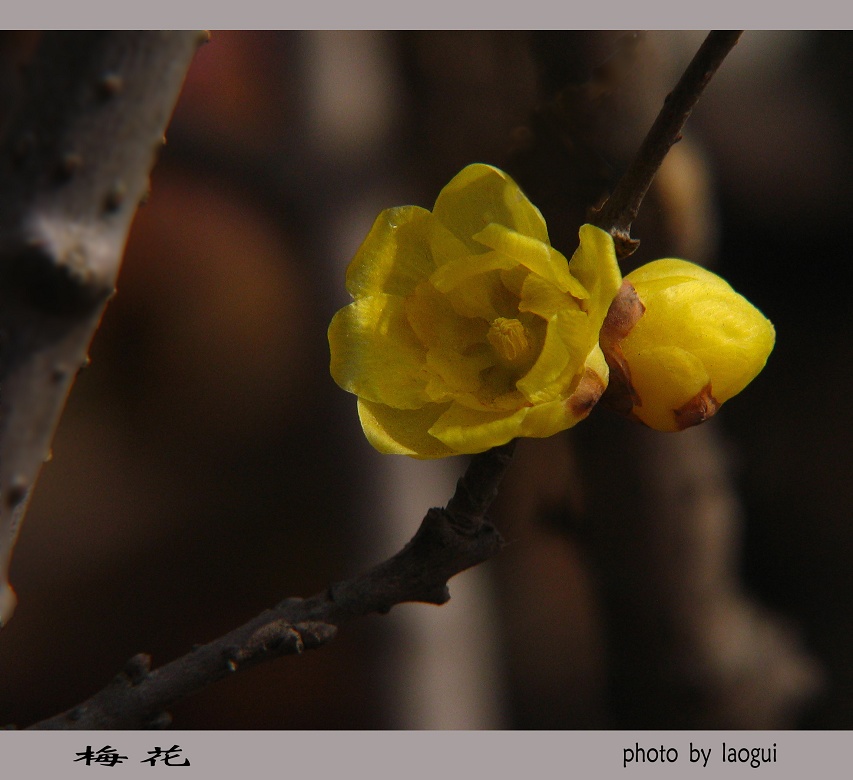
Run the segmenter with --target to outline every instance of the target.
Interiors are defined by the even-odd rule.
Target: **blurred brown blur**
[[[20,605],[0,637],[0,724],[26,725],[68,708],[105,685],[135,652],[150,652],[157,666],[230,629],[286,596],[310,594],[396,551],[380,527],[379,458],[363,440],[351,398],[329,378],[326,326],[345,298],[343,270],[380,209],[406,202],[430,207],[439,189],[463,166],[475,160],[505,166],[543,211],[555,246],[570,254],[585,213],[619,176],[702,36],[659,32],[634,41],[616,33],[440,32],[217,32],[196,57],[152,180],[152,195],[135,220],[115,297],[91,348],[92,364],[78,378],[15,550],[11,575]],[[477,640],[494,643],[501,707],[496,725],[514,728],[853,727],[853,557],[851,429],[848,290],[853,277],[840,227],[851,215],[853,39],[849,33],[746,33],[703,97],[632,232],[644,242],[632,264],[674,254],[710,264],[775,322],[778,344],[764,373],[711,423],[711,456],[735,518],[714,539],[738,589],[784,639],[780,702],[760,703],[763,682],[738,694],[700,679],[701,697],[685,699],[684,679],[702,664],[692,657],[677,679],[655,643],[656,628],[640,595],[628,602],[620,572],[668,560],[648,528],[641,535],[626,517],[650,482],[666,487],[666,468],[629,477],[634,449],[612,451],[631,424],[598,409],[578,430],[547,440],[522,442],[494,514],[509,546],[485,569],[494,586],[497,629]],[[178,728],[391,728],[400,726],[392,643],[403,641],[396,611],[347,626],[328,647],[236,675],[173,708]],[[15,93],[11,67],[29,50],[26,38],[2,37],[3,93]],[[663,434],[642,431],[635,438],[664,465],[675,459]],[[692,627],[725,656],[730,622]],[[597,94],[575,90],[603,63]],[[414,534],[426,505],[399,533]],[[760,667],[763,645],[749,645]],[[770,720],[749,720],[758,709]]]

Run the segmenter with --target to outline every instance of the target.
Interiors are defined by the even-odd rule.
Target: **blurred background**
[[[105,685],[135,652],[150,652],[156,667],[217,636],[288,596],[308,596],[395,553],[415,532],[427,508],[446,503],[466,460],[420,462],[375,454],[361,434],[354,401],[329,378],[326,328],[333,313],[347,302],[343,271],[381,208],[411,203],[430,207],[441,187],[468,162],[492,162],[513,174],[548,221],[552,243],[567,255],[576,248],[577,228],[622,172],[704,34],[575,32],[222,32],[196,55],[153,177],[151,198],[137,215],[114,299],[91,347],[91,364],[77,380],[15,550],[10,577],[20,605],[0,637],[0,723],[23,727],[74,705]],[[234,676],[174,707],[174,725],[185,729],[488,728],[853,728],[853,488],[850,434],[853,429],[849,246],[843,230],[853,212],[851,180],[853,49],[850,33],[747,32],[713,80],[664,166],[632,232],[643,244],[625,269],[661,256],[680,256],[712,266],[775,322],[778,343],[765,371],[710,423],[680,434],[653,433],[598,408],[584,425],[551,439],[522,441],[492,515],[508,544],[498,558],[451,581],[451,602],[443,607],[410,604],[345,627],[329,646]],[[33,34],[5,33],[0,38],[0,91],[14,96],[17,64],[33,49]]]

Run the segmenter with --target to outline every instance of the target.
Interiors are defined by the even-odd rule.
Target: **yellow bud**
[[[645,265],[628,275],[614,301],[601,334],[601,344],[611,370],[610,404],[619,411],[631,415],[654,429],[668,431],[681,430],[710,418],[724,402],[743,390],[763,368],[775,342],[774,326],[748,301],[736,292],[721,277],[685,260],[663,259]]]

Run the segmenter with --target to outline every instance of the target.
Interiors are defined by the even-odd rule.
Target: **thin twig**
[[[512,452],[512,443],[474,457],[446,509],[430,509],[414,537],[399,553],[365,573],[332,586],[308,599],[290,598],[233,631],[151,672],[149,655],[135,655],[111,683],[77,707],[32,725],[31,729],[163,728],[172,721],[166,710],[180,700],[225,677],[268,660],[321,646],[334,637],[338,626],[354,618],[373,613],[386,613],[395,605],[405,602],[444,603],[450,599],[447,582],[451,577],[494,556],[504,544],[498,532],[485,516]]]
[[[595,225],[610,232],[616,243],[619,258],[630,256],[640,243],[630,237],[630,229],[654,177],[669,150],[681,137],[681,130],[703,91],[727,55],[738,41],[743,31],[711,31],[673,90],[667,97],[662,108],[629,167],[594,220]]]

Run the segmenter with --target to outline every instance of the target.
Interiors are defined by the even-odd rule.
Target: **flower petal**
[[[520,424],[527,412],[527,407],[508,412],[493,412],[468,408],[458,403],[453,403],[436,421],[429,429],[430,434],[458,453],[465,454],[474,454],[505,443],[518,435]]]
[[[448,292],[460,284],[483,274],[503,270],[510,271],[519,265],[518,261],[504,254],[492,251],[488,251],[482,254],[469,254],[441,265],[428,279],[440,292]]]
[[[434,217],[469,248],[473,253],[482,252],[482,248],[472,237],[491,223],[496,223],[543,242],[548,243],[547,227],[540,212],[526,197],[515,182],[504,172],[485,164],[474,164],[466,167],[449,182],[438,196],[433,211]]]
[[[648,426],[660,431],[676,431],[682,428],[675,416],[675,410],[680,409],[703,390],[709,383],[709,377],[701,361],[693,354],[677,346],[659,346],[636,352],[631,351],[626,357],[631,371],[631,381],[641,403],[633,408],[633,414]]]
[[[531,406],[520,427],[519,435],[527,437],[546,437],[571,427],[586,418],[605,390],[608,379],[608,367],[600,348],[596,347],[587,359],[583,372],[575,377],[574,386],[568,398],[562,397],[550,402]]]
[[[597,333],[590,328],[590,318],[584,311],[565,309],[560,311],[548,322],[544,345],[536,362],[523,378],[518,381],[516,386],[532,404],[552,401],[558,396],[566,377],[571,378],[577,373],[597,340]]]
[[[455,312],[447,296],[441,294],[427,281],[416,287],[415,293],[405,300],[405,310],[412,329],[422,344],[429,348],[451,349],[463,353],[474,345],[485,342],[488,324],[485,320],[468,318],[460,315]]]
[[[426,391],[432,401],[442,402],[460,394],[476,394],[482,384],[480,372],[494,365],[494,358],[491,352],[485,349],[471,354],[463,354],[454,350],[436,347],[429,350],[426,357],[426,364],[431,376],[431,381],[427,386]]]
[[[438,220],[431,215],[427,230],[429,244],[436,267],[455,260],[484,252],[486,248],[474,242],[467,244],[454,235],[451,231]],[[468,244],[474,243],[473,247]]]
[[[386,454],[402,454],[421,459],[443,458],[458,453],[426,432],[447,408],[447,404],[429,404],[419,409],[411,410],[400,410],[359,398],[358,403],[359,418],[368,441],[379,451]]]
[[[408,295],[418,283],[429,276],[435,267],[427,240],[428,225],[431,218],[429,211],[415,206],[405,206],[385,210],[377,218],[370,232],[347,268],[346,277],[346,288],[355,299],[377,294]]]
[[[458,284],[446,294],[455,312],[467,318],[481,318],[490,322],[499,317],[511,318],[517,315],[519,308],[519,298],[503,283],[508,273],[496,270],[469,279]]]
[[[548,320],[564,309],[580,310],[575,296],[565,291],[560,291],[556,286],[544,279],[539,275],[531,273],[527,277],[522,286],[520,300],[518,306],[519,312],[530,312]]]
[[[666,287],[692,280],[703,282],[713,286],[720,286],[728,290],[733,289],[726,281],[712,272],[694,263],[685,260],[670,258],[666,258],[647,263],[637,268],[628,275],[630,281],[636,286],[636,283],[647,284],[658,281],[667,282]]]
[[[590,297],[584,306],[590,315],[590,325],[596,332],[600,331],[611,303],[622,283],[622,278],[616,258],[613,240],[610,234],[590,224],[584,224],[579,231],[580,245],[573,255],[569,264],[569,270],[580,282],[589,293]]]
[[[358,299],[335,314],[329,327],[328,334],[331,352],[330,370],[333,378],[343,389],[370,400],[403,409],[417,408],[429,400],[425,390],[427,376],[423,369],[426,357],[425,350],[416,337],[407,319],[403,298],[389,295],[376,295]]]
[[[569,292],[577,298],[585,298],[589,296],[581,283],[570,274],[568,263],[564,256],[555,250],[547,243],[509,229],[500,224],[492,223],[473,236],[477,241],[489,247],[499,254],[512,260],[512,266],[520,264],[551,283],[561,292]]]

